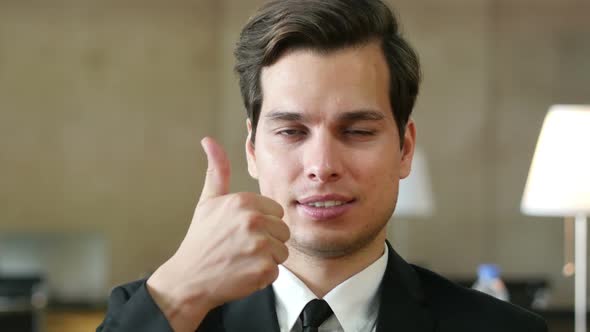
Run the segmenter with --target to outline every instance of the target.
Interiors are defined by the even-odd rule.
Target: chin
[[[289,246],[298,251],[308,256],[327,258],[336,258],[351,255],[371,245],[379,236],[381,230],[368,233],[354,233],[354,231],[345,231],[344,234],[334,234],[332,231],[327,234],[321,231],[316,231],[305,234],[297,234],[292,233],[292,237],[288,242]],[[351,234],[357,235],[352,238]]]

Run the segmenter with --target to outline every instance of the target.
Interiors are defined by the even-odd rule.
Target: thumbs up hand
[[[288,227],[281,219],[284,213],[282,207],[272,199],[253,193],[229,193],[230,167],[226,154],[222,147],[211,138],[205,138],[201,142],[207,156],[208,166],[202,192],[189,228],[185,237],[175,254],[157,270],[147,281],[148,290],[164,314],[175,331],[195,331],[208,311],[226,302],[244,297],[271,284],[278,277],[278,265],[287,260],[288,250],[285,244],[290,235]]]

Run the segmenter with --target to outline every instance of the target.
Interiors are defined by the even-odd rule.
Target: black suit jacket
[[[378,317],[377,332],[503,332],[547,332],[547,326],[542,318],[521,308],[473,290],[459,286],[428,270],[406,263],[388,243],[389,249],[388,263],[380,288],[381,302]],[[153,332],[172,331],[167,321],[147,291],[144,279],[115,288],[110,296],[108,312],[102,324],[97,328],[97,332],[128,332],[132,331]],[[274,290],[270,286],[243,299],[227,303],[209,312],[197,332],[279,332],[279,327],[275,310]]]

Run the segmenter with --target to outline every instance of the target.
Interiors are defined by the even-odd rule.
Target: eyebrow
[[[277,121],[300,121],[304,118],[302,114],[297,112],[283,111],[272,111],[265,116],[268,120]]]
[[[379,121],[384,119],[384,115],[380,112],[373,110],[357,110],[351,111],[344,112],[338,115],[338,120],[347,122],[364,121]],[[304,121],[305,117],[302,113],[298,112],[284,111],[272,111],[264,117],[272,121]]]
[[[380,112],[372,110],[357,110],[353,111],[345,112],[339,115],[339,119],[347,122],[364,121],[379,121],[384,119],[384,115]]]

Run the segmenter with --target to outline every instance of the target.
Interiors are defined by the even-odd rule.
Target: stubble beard
[[[286,244],[289,248],[311,258],[322,259],[334,259],[351,256],[365,249],[371,245],[384,229],[387,225],[388,219],[386,219],[380,223],[373,225],[371,228],[363,229],[353,236],[346,236],[335,239],[329,238],[329,236],[325,238],[321,238],[315,235],[308,236],[303,235],[293,234]]]

